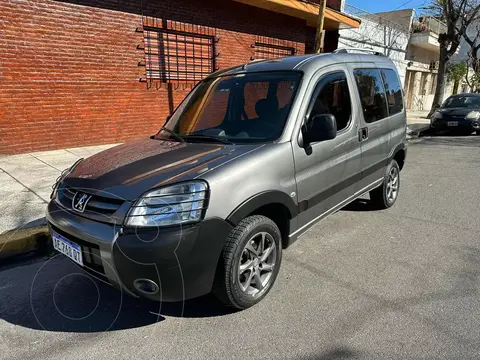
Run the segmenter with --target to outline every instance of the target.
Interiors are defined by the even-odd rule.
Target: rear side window
[[[382,119],[388,116],[387,105],[384,87],[380,72],[378,69],[355,69],[354,74],[361,99],[361,103],[363,108],[364,118],[367,123],[371,123]]]
[[[390,69],[381,69],[380,71],[385,89],[388,107],[389,113],[390,116],[401,112],[403,109],[402,91],[401,86],[399,82],[398,77],[395,71]]]

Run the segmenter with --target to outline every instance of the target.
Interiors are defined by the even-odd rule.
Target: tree
[[[464,35],[465,42],[469,45],[470,48],[468,52],[467,67],[467,71],[465,77],[467,83],[475,92],[479,92],[480,88],[480,60],[478,54],[480,50],[480,23],[476,23],[475,26],[470,26],[467,30]],[[471,74],[470,69],[473,69],[473,74]]]
[[[480,91],[480,71],[474,72],[470,76],[469,70],[467,67],[466,81],[470,88],[472,88],[474,92],[479,93]]]
[[[467,63],[463,62],[458,62],[456,63],[449,63],[447,67],[447,72],[449,79],[454,81],[453,95],[457,93],[459,84],[461,80],[465,77],[468,71]]]
[[[428,9],[447,24],[447,32],[439,35],[440,52],[438,74],[436,90],[429,117],[442,104],[444,95],[446,79],[446,72],[449,60],[456,52],[460,44],[462,38],[466,32],[468,26],[479,19],[480,7],[480,0],[433,0]]]
[[[466,42],[470,47],[468,54],[469,58],[468,60],[469,64],[473,69],[475,73],[480,72],[480,61],[478,57],[478,53],[480,49],[480,23],[476,23],[474,27],[473,26],[465,31],[463,36]]]

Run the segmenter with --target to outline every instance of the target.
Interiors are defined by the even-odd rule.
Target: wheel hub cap
[[[387,181],[386,192],[386,196],[388,201],[391,202],[395,201],[396,198],[398,193],[399,183],[399,176],[397,168],[393,167],[392,167],[389,172]]]
[[[238,281],[240,289],[247,295],[256,296],[263,292],[268,286],[270,282],[275,265],[277,255],[275,242],[272,236],[266,232],[260,232],[251,237],[243,249],[239,263],[238,272]]]

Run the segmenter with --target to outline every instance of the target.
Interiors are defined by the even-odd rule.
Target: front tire
[[[370,192],[370,198],[373,205],[375,209],[386,209],[392,206],[396,201],[400,187],[400,169],[397,162],[393,159],[387,167],[384,176],[384,180],[381,186],[375,189]]]
[[[269,218],[259,215],[253,215],[244,219],[230,232],[220,258],[217,270],[213,293],[225,305],[238,309],[245,309],[254,305],[262,300],[267,294],[273,285],[278,274],[282,257],[281,233],[276,224]]]

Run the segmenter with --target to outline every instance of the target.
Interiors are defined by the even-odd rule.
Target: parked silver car
[[[280,269],[282,252],[317,222],[369,191],[373,206],[386,209],[395,203],[400,189],[400,173],[406,158],[406,117],[401,86],[395,65],[385,56],[339,51],[331,54],[309,55],[255,62],[214,73],[199,83],[179,106],[163,128],[154,136],[115,147],[77,163],[60,177],[55,185],[47,216],[55,248],[97,277],[132,295],[162,301],[177,301],[196,297],[213,291],[224,304],[241,309],[250,307],[264,298],[273,285]]]

